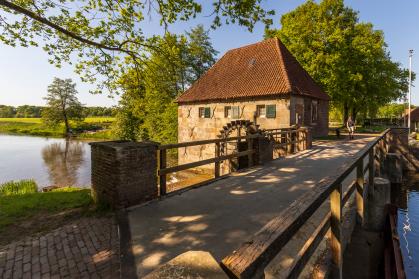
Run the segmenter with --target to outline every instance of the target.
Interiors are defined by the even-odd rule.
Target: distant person
[[[355,124],[351,117],[349,117],[346,123],[347,128],[349,133],[349,139],[354,139],[354,136]]]

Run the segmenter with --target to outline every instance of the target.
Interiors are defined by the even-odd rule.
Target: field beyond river
[[[40,118],[0,118],[0,133],[6,134],[25,135],[49,137],[64,137],[64,125],[59,125],[56,127],[49,127],[44,124]],[[70,125],[75,137],[85,139],[113,139],[111,131],[111,125],[115,118],[112,117],[89,117],[84,119],[84,121],[78,122],[71,122]]]

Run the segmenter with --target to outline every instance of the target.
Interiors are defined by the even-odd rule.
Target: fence
[[[301,128],[297,129],[290,129],[284,130],[280,129],[264,130],[260,133],[237,137],[224,138],[204,140],[162,145],[158,146],[158,169],[157,171],[159,183],[159,192],[161,197],[168,193],[167,188],[167,175],[173,173],[198,167],[210,164],[214,164],[214,178],[203,182],[208,183],[221,177],[220,170],[220,166],[223,161],[235,159],[236,158],[247,157],[247,162],[246,166],[250,167],[256,164],[260,163],[261,158],[260,154],[267,146],[261,147],[261,142],[264,138],[273,143],[273,149],[280,149],[284,151],[279,155],[284,155],[304,150],[311,147],[311,139],[308,144],[306,139],[310,138],[308,128]],[[168,150],[173,149],[186,148],[196,146],[210,145],[214,144],[214,153],[213,157],[197,161],[169,167],[167,164],[167,158]],[[247,149],[243,151],[239,151],[228,154],[222,154],[221,149],[229,143],[237,143],[241,141],[247,142]],[[273,153],[273,150],[269,152]]]
[[[253,236],[252,240],[245,243],[239,249],[222,260],[222,266],[232,278],[255,278],[262,277],[265,268],[270,262],[290,240],[293,236],[325,201],[330,197],[330,211],[309,238],[307,242],[299,252],[291,268],[288,278],[297,278],[329,229],[331,229],[330,247],[332,254],[332,269],[335,276],[342,278],[342,260],[343,256],[342,245],[342,209],[356,190],[356,202],[358,215],[364,218],[364,207],[365,199],[368,195],[368,186],[364,187],[365,175],[368,171],[368,185],[373,185],[375,176],[380,170],[377,165],[381,165],[389,148],[390,129],[389,128],[355,155],[353,160],[342,168],[337,175],[331,176],[321,183],[310,192],[302,196],[292,204],[277,217],[272,220]],[[356,169],[356,178],[345,193],[342,192],[342,182]],[[364,165],[364,160],[368,155],[368,163]]]

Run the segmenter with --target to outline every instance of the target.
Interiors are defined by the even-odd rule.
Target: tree
[[[109,90],[114,91],[118,89],[115,82],[130,69],[138,69],[145,62],[148,52],[158,48],[154,43],[154,36],[146,37],[143,31],[146,17],[158,17],[162,26],[167,30],[170,25],[178,21],[187,21],[204,12],[204,7],[196,0],[121,0],[117,1],[103,0],[80,1],[68,0],[57,1],[53,0],[35,1],[31,0],[0,0],[0,41],[8,45],[14,46],[18,44],[25,47],[42,45],[43,49],[49,54],[51,63],[59,67],[64,62],[72,63],[77,58],[75,69],[77,73],[82,74],[84,81],[97,82],[98,92],[105,87]],[[236,23],[247,28],[251,31],[256,22],[262,21],[268,26],[273,21],[269,18],[275,12],[264,10],[260,4],[263,0],[206,0],[205,13],[212,17],[212,27],[216,28],[223,24]],[[104,79],[98,82],[98,77]]]
[[[364,113],[375,110],[380,106],[401,97],[407,91],[407,71],[401,68],[399,64],[391,61],[382,31],[374,30],[373,25],[369,23],[360,23],[356,12],[350,8],[345,7],[343,0],[324,0],[318,3],[310,0],[293,11],[282,16],[281,21],[282,28],[278,30],[267,30],[266,37],[279,37],[306,70],[328,93],[332,99],[332,106],[343,111],[343,121],[347,120],[349,113],[355,119],[359,111]]]
[[[16,113],[16,109],[12,106],[0,105],[0,118],[11,118],[15,117]]]
[[[46,107],[42,111],[42,118],[45,123],[50,126],[55,126],[63,122],[65,126],[65,133],[68,135],[70,132],[70,120],[83,121],[83,115],[82,111],[83,107],[76,97],[77,93],[78,93],[75,88],[76,84],[70,79],[64,79],[54,78],[52,84],[48,86],[48,95],[44,98],[47,102]]]
[[[164,143],[177,142],[177,106],[174,101],[179,94],[183,92],[197,79],[211,67],[214,62],[217,53],[212,46],[208,33],[201,26],[194,28],[184,36],[166,33],[164,37],[155,38],[155,44],[159,50],[150,52],[150,55],[141,70],[131,70],[121,78],[120,83],[124,93],[121,102],[121,107],[116,119],[121,119],[120,123],[126,123],[127,125],[118,125],[117,133],[131,139],[132,135],[141,140],[150,139]],[[132,129],[138,123],[138,130]]]

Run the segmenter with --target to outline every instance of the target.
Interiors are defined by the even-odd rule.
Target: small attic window
[[[251,66],[255,65],[256,61],[255,57],[254,59],[253,57],[249,62],[249,66]]]

